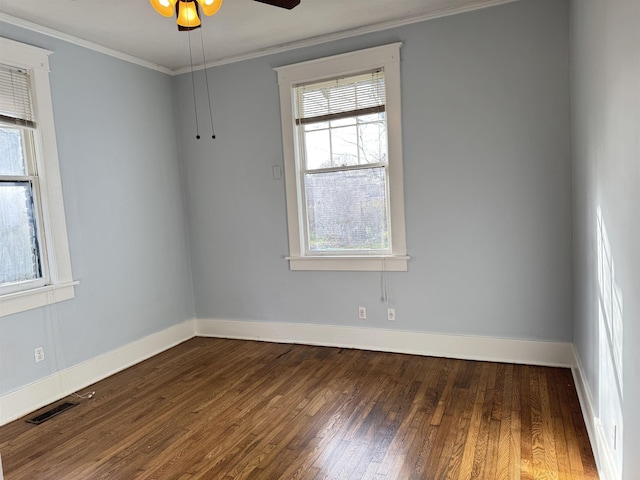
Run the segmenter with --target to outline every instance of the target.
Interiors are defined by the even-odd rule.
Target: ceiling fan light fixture
[[[180,0],[178,4],[178,14],[176,22],[179,26],[189,29],[195,28],[201,25],[201,22],[198,13],[196,3],[192,0]]]
[[[212,16],[212,15],[216,14],[222,5],[223,0],[198,0],[203,13],[208,16]]]
[[[150,0],[151,4],[157,12],[166,17],[170,17],[174,15],[175,11],[175,5],[178,0]]]

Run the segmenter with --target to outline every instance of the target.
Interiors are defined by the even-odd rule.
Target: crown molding
[[[68,42],[72,44],[105,54],[118,59],[167,74],[173,74],[173,70],[125,53],[120,52],[68,34],[46,27],[15,17],[0,12],[0,21],[9,24],[51,37]]]
[[[301,48],[308,47],[376,32],[404,26],[444,17],[482,9],[514,2],[519,0],[480,0],[455,8],[446,8],[420,15],[402,18],[376,24],[306,39],[282,44],[237,55],[226,57],[218,60],[208,61],[206,65],[202,64],[193,67],[194,71],[258,58]],[[191,72],[190,66],[171,71],[173,75],[178,75]]]
[[[451,8],[445,8],[420,15],[402,18],[376,24],[291,42],[230,56],[193,66],[194,71],[258,58],[284,52],[349,38],[417,23],[425,21],[487,8],[517,1],[518,0],[476,0],[462,6]],[[135,64],[170,75],[179,75],[192,71],[191,67],[187,66],[175,70],[87,41],[62,32],[2,13],[0,13],[0,21],[52,37]]]

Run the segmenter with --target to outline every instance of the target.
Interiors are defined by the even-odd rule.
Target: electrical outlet
[[[39,346],[34,349],[34,354],[35,362],[38,363],[44,360],[45,359],[44,348],[43,346]]]
[[[359,306],[358,309],[358,315],[359,319],[365,320],[366,318],[366,307],[362,306]]]
[[[396,321],[396,316],[395,309],[393,308],[388,308],[387,311],[387,320],[390,321]]]

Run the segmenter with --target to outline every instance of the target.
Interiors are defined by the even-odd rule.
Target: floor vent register
[[[25,422],[37,425],[41,424],[50,419],[77,405],[77,403],[69,402],[65,402],[58,405],[45,412],[34,417],[29,419]]]

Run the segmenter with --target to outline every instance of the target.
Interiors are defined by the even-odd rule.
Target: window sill
[[[52,304],[73,298],[75,295],[75,285],[79,285],[79,281],[75,281],[65,283],[41,287],[3,295],[0,295],[0,317],[6,316]]]
[[[347,256],[285,257],[289,262],[290,270],[295,271],[307,270],[320,271],[408,271],[407,263],[410,258],[409,256],[398,255],[396,256],[355,256],[351,257]]]

